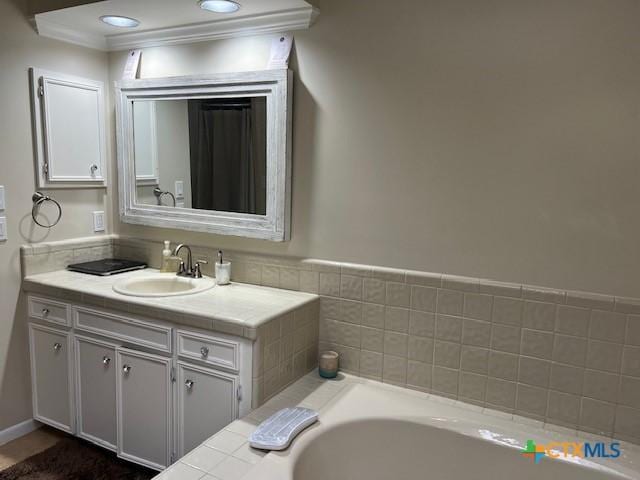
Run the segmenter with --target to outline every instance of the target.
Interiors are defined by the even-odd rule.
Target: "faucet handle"
[[[209,262],[206,260],[197,260],[194,266],[194,270],[193,274],[194,278],[202,278],[201,265],[207,265]]]
[[[183,275],[187,273],[186,271],[186,267],[184,261],[180,261],[178,270],[177,275]]]

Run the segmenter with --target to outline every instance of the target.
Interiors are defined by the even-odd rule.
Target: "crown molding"
[[[137,32],[131,32],[105,36],[85,31],[78,31],[71,28],[47,21],[42,15],[35,15],[36,28],[39,35],[95,49],[106,51],[116,51],[159,46],[201,42],[243,36],[266,34],[288,31],[307,29],[314,23],[319,13],[318,8],[310,6],[257,15],[225,19],[208,22]]]

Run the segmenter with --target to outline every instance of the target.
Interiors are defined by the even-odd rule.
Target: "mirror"
[[[182,77],[142,80],[123,80],[117,84],[117,138],[121,218],[123,222],[226,234],[282,241],[287,239],[290,213],[290,72],[286,69],[202,77]]]
[[[246,97],[167,100],[133,100],[133,113],[134,159],[137,184],[135,203],[149,205],[162,205],[170,207],[233,212],[266,216],[266,100],[264,96]]]

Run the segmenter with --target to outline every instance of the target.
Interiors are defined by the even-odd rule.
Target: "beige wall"
[[[52,195],[61,202],[64,208],[64,215],[60,224],[49,232],[34,226],[30,219],[31,201],[30,197],[35,188],[28,79],[28,68],[34,66],[107,81],[107,63],[105,54],[38,37],[25,18],[26,1],[1,0],[0,7],[0,185],[5,185],[7,209],[0,214],[7,216],[9,240],[0,244],[0,430],[31,417],[29,373],[25,314],[23,304],[19,299],[20,281],[19,246],[25,243],[93,235],[91,211],[105,209],[104,190],[55,191]]]
[[[308,31],[296,32],[293,179],[293,226],[291,243],[280,244],[119,225],[119,232],[161,239],[165,237],[209,245],[467,275],[532,284],[640,297],[640,262],[637,184],[639,176],[640,108],[640,3],[635,1],[567,0],[554,1],[506,0],[440,0],[389,1],[319,0],[320,20]],[[264,68],[270,36],[144,50],[141,74],[146,77]],[[122,71],[123,54],[111,54],[111,74],[115,79]]]

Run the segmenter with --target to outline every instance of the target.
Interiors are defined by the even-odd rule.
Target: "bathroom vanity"
[[[155,469],[162,470],[238,417],[243,416],[314,367],[316,363],[318,338],[318,301],[315,295],[241,284],[213,288],[198,294],[148,298],[122,295],[113,290],[114,283],[150,274],[148,270],[109,277],[93,277],[74,272],[60,271],[28,276],[23,281],[28,307],[34,419],[117,452],[119,457]]]

